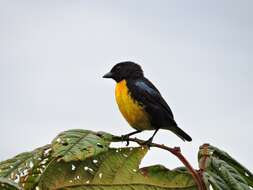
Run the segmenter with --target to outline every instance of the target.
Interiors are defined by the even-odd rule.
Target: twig
[[[192,176],[195,182],[196,183],[199,190],[206,190],[206,187],[203,181],[201,176],[191,165],[188,161],[182,154],[180,148],[181,147],[173,147],[175,148],[168,147],[162,144],[153,143],[149,143],[148,146],[150,147],[154,147],[169,151],[170,152],[178,158],[184,165]],[[125,141],[129,142],[129,141],[138,143],[140,145],[144,145],[146,141],[136,138],[125,137],[125,138],[118,137],[119,140],[121,141]]]

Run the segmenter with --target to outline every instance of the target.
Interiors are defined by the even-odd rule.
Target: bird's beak
[[[111,72],[106,73],[103,77],[104,78],[112,78],[113,77],[113,73]]]

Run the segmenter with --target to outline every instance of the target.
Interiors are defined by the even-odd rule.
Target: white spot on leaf
[[[86,166],[84,168],[85,172],[86,171],[90,168]]]
[[[71,166],[72,168],[71,167],[72,171],[74,171],[76,167],[74,167],[76,166],[72,164]]]
[[[29,167],[32,168],[33,168],[34,165],[32,161],[29,162]]]

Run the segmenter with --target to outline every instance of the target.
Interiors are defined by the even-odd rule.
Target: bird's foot
[[[150,149],[153,139],[152,137],[150,138],[146,141],[145,141],[142,143],[141,144],[142,146],[146,146]]]
[[[128,141],[129,135],[122,135],[121,137],[122,141],[126,141],[126,146],[129,146],[129,139]]]
[[[141,132],[141,130],[137,130],[137,131],[132,132],[128,134],[124,135],[121,136],[122,140],[122,141],[126,141],[127,142],[126,146],[130,145],[129,144],[129,137],[133,135]]]

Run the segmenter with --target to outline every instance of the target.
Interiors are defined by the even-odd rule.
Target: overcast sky
[[[103,0],[78,0],[0,0],[0,127],[1,131],[0,146],[0,160],[6,159],[18,153],[31,150],[35,148],[49,143],[59,132],[74,128],[80,128],[98,131],[102,130],[118,135],[133,132],[121,115],[117,107],[114,96],[114,81],[102,79],[102,75],[111,69],[114,64],[121,61],[130,60],[141,64],[147,77],[155,84],[173,110],[176,120],[180,127],[190,134],[194,140],[190,143],[184,142],[169,131],[160,131],[154,141],[160,143],[164,143],[169,146],[181,146],[183,152],[197,168],[197,152],[200,145],[207,142],[224,149],[248,168],[253,170],[253,156],[252,152],[253,142],[253,31],[253,0],[234,1],[230,0],[197,0],[193,1],[147,0]],[[145,158],[142,165],[163,164],[170,168],[174,168],[181,164],[172,156],[165,152],[152,149]],[[152,132],[145,132],[137,136],[146,140]]]

